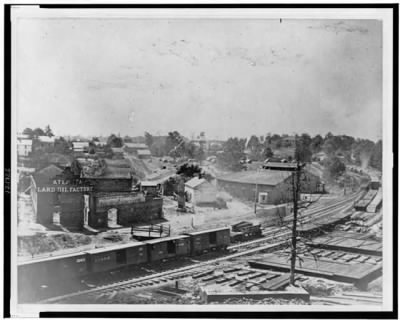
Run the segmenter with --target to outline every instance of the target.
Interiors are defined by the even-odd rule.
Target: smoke
[[[361,153],[360,154],[361,168],[364,169],[366,169],[368,167],[369,163],[372,153],[373,152],[363,152]]]

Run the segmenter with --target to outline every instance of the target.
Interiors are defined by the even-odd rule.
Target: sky
[[[175,130],[188,137],[193,137],[204,131],[209,138],[225,139],[232,136],[244,137],[274,133],[294,133],[325,134],[329,132],[376,140],[382,138],[382,23],[377,20],[213,19],[30,19],[26,18],[18,20],[15,52],[16,66],[16,97],[17,131],[50,125],[56,135],[106,136],[112,133],[134,136],[143,135],[145,131],[159,135]]]

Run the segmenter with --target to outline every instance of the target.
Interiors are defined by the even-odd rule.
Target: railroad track
[[[282,227],[277,227],[264,234],[263,238],[230,246],[228,250],[236,252],[221,257],[194,264],[189,266],[174,269],[141,277],[120,281],[105,285],[99,286],[95,288],[76,292],[40,301],[39,303],[53,303],[83,297],[98,297],[124,290],[143,289],[155,286],[182,278],[205,272],[213,268],[213,264],[225,261],[246,255],[266,250],[275,250],[286,244],[292,232],[288,229],[282,230]],[[315,209],[308,212],[303,216],[312,216],[321,219],[328,215],[332,215],[332,211],[336,212],[340,212],[348,208],[360,194],[359,192],[345,199],[337,202],[322,209]]]

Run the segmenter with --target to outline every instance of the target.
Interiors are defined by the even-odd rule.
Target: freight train
[[[57,283],[61,285],[62,283],[78,281],[84,277],[92,274],[111,271],[116,269],[148,263],[158,263],[173,258],[199,255],[210,251],[225,250],[230,243],[230,227],[199,231],[189,233],[177,236],[160,238],[141,242],[137,242],[110,247],[92,249],[84,252],[56,257],[51,257],[20,263],[18,266],[18,286],[20,292],[26,289],[26,285],[33,286],[40,286]]]

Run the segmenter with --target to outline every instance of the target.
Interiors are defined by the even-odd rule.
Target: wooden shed
[[[214,205],[216,202],[216,196],[217,192],[216,187],[205,179],[196,177],[185,183],[185,191],[187,195],[188,201],[196,205],[203,205],[207,204]]]

